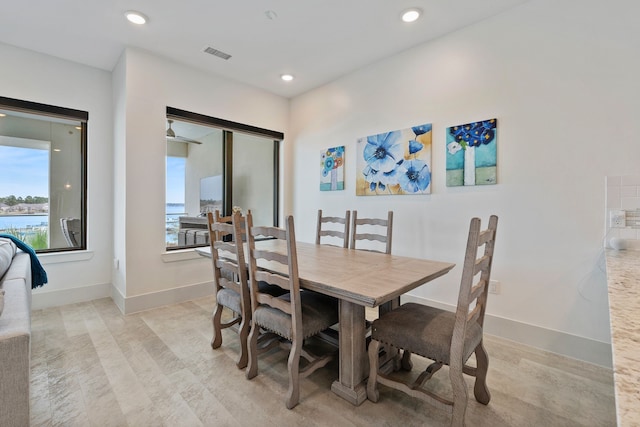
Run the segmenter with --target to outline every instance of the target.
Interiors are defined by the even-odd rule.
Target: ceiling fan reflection
[[[176,135],[175,131],[172,129],[172,125],[173,121],[174,120],[168,119],[168,128],[166,132],[166,137],[167,141],[179,142],[188,143],[198,144],[202,144],[202,142],[192,139]]]

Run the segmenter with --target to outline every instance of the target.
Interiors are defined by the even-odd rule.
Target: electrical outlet
[[[114,258],[113,261],[113,268],[116,270],[120,269],[119,268],[119,260],[116,258]]]
[[[626,215],[625,211],[621,210],[614,210],[610,212],[610,227],[615,228],[624,228],[626,224]]]
[[[496,280],[490,280],[489,284],[489,288],[488,292],[494,294],[500,294],[500,282]]]

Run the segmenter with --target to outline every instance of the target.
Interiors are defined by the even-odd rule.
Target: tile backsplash
[[[634,224],[631,218],[636,217],[639,209],[640,211],[640,175],[635,176],[610,176],[606,177],[606,197],[605,228],[606,232],[605,247],[611,248],[621,244],[625,246],[629,249],[640,250],[640,225]],[[612,222],[612,212],[625,211],[627,220],[622,222],[625,226],[616,227]]]

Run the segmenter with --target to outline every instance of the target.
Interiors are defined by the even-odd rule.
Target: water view
[[[185,205],[182,203],[166,203],[166,246],[176,246],[178,243],[179,217],[186,215],[185,210]]]
[[[48,231],[49,223],[48,215],[44,215],[22,214],[23,215],[0,215],[0,233],[6,233],[10,231],[14,234],[18,232],[18,236],[24,236],[32,234],[38,231]],[[180,203],[168,203],[166,206],[166,239],[167,245],[177,245],[178,237],[179,217],[186,215],[185,210],[185,205]]]
[[[21,231],[32,230],[35,228],[48,227],[48,215],[0,215],[0,232],[6,232],[6,230],[15,229]]]
[[[15,236],[29,245],[36,250],[41,249],[46,249],[49,247],[48,238],[48,215],[23,214],[21,215],[0,215],[0,233],[10,234]]]

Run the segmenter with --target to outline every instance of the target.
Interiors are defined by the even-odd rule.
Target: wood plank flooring
[[[377,404],[367,401],[356,408],[332,393],[330,387],[337,374],[337,364],[333,362],[301,382],[301,403],[292,410],[285,409],[284,396],[287,388],[286,353],[275,350],[259,358],[259,375],[249,382],[235,365],[238,349],[238,336],[230,330],[224,330],[223,346],[215,351],[210,348],[213,297],[208,297],[123,317],[110,298],[34,311],[32,321],[31,426],[402,426],[449,426],[447,413],[380,385],[380,400]],[[611,370],[486,336],[486,345],[490,359],[488,383],[493,398],[487,407],[473,400],[471,378],[468,382],[471,397],[467,413],[467,426],[615,426],[613,375]],[[447,369],[443,368],[432,381],[432,387],[447,392]],[[414,375],[429,362],[414,357]]]

